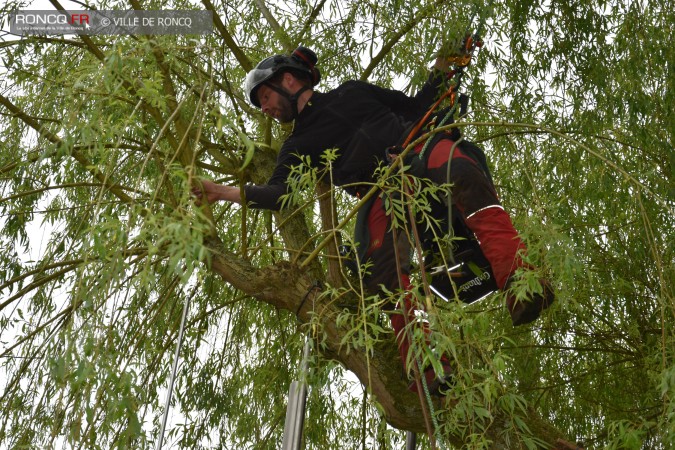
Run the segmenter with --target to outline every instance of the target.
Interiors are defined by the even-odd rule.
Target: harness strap
[[[293,114],[293,119],[297,118],[299,113],[298,108],[297,102],[301,94],[306,91],[310,89],[310,87],[306,85],[302,86],[295,94],[291,94],[286,91],[280,87],[271,83],[266,83],[266,86],[276,92],[280,95],[288,100],[291,105],[292,110]]]

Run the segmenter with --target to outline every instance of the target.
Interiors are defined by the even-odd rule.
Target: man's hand
[[[201,190],[199,186],[192,189],[192,193],[195,197],[197,205],[201,205],[204,200],[210,204],[219,201],[228,201],[237,203],[241,203],[241,196],[240,189],[237,187],[218,184],[208,180],[198,180],[197,183],[201,184]]]
[[[434,67],[436,70],[449,71],[451,66],[465,67],[470,64],[473,53],[476,47],[480,47],[484,44],[477,34],[468,34],[460,41],[454,41],[444,42],[437,54],[437,58]]]

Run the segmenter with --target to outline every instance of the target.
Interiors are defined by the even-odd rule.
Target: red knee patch
[[[378,197],[373,203],[370,210],[367,221],[367,225],[370,237],[370,240],[367,252],[367,257],[382,246],[385,234],[389,225],[389,222],[384,209],[382,199]]]
[[[452,152],[452,160],[460,158],[468,160],[475,165],[475,161],[464,153],[462,151],[459,146],[455,146],[455,142],[448,139],[442,139],[431,149],[427,161],[427,169],[434,169],[440,167],[448,161],[450,157],[450,153]],[[416,147],[416,152],[422,151],[420,146],[419,151]],[[454,145],[454,151],[452,150]]]

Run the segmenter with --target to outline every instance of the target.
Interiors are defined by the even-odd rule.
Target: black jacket
[[[320,167],[322,154],[329,149],[338,149],[338,158],[333,163],[333,182],[339,186],[347,184],[372,181],[373,170],[385,159],[385,149],[397,143],[410,124],[422,116],[438,97],[439,88],[443,81],[443,75],[431,73],[423,88],[413,97],[409,97],[402,92],[383,88],[361,81],[349,81],[326,93],[314,92],[296,120],[293,132],[281,147],[274,173],[266,185],[249,185],[245,187],[246,198],[253,208],[280,209],[279,197],[287,193],[287,180],[291,167],[300,164],[298,155],[309,156],[312,166]]]

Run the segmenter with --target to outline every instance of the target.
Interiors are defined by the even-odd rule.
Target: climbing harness
[[[403,157],[403,165],[406,174],[421,177],[425,171],[429,149],[435,146],[441,139],[448,139],[454,142],[448,158],[446,178],[446,182],[450,183],[450,170],[454,152],[459,145],[476,162],[490,181],[492,181],[483,152],[473,144],[465,142],[458,128],[434,133],[435,129],[453,123],[458,107],[465,108],[465,104],[457,94],[465,69],[470,63],[475,49],[482,47],[483,43],[478,31],[473,34],[467,34],[458,53],[445,58],[456,67],[446,75],[451,80],[449,88],[411,129],[402,144],[387,149],[385,155],[391,164],[397,157]],[[429,254],[424,263],[429,269],[431,291],[437,296],[447,301],[457,298],[466,303],[473,303],[498,289],[488,261],[483,254],[475,237],[458,214],[453,213],[453,204],[448,190],[446,221],[445,227],[451,231],[452,244],[443,246],[430,237],[426,238],[424,247]],[[426,134],[430,135],[421,147],[412,153],[408,147],[412,141]],[[368,236],[363,236],[364,231],[357,218],[357,233],[362,233],[357,238],[366,238],[361,242],[368,242]],[[367,216],[370,205],[365,205],[364,212],[358,211],[362,222]],[[450,105],[438,111],[439,106],[446,98]],[[460,116],[466,112],[460,111]]]

